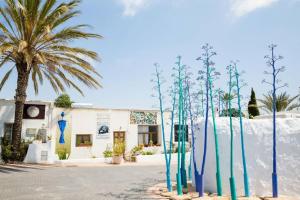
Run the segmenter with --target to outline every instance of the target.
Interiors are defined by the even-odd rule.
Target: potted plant
[[[105,157],[105,163],[111,163],[112,162],[112,158],[113,152],[109,149],[107,148],[103,153],[104,159]]]
[[[123,159],[123,155],[125,150],[125,146],[124,143],[120,142],[116,143],[115,143],[113,148],[113,152],[112,163],[115,164],[119,164],[121,163]]]
[[[136,146],[131,150],[130,155],[130,160],[131,162],[135,162],[137,161],[136,156],[140,155],[143,150],[143,145],[140,145]]]

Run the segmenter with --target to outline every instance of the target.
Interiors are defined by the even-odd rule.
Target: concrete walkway
[[[148,188],[160,182],[164,181],[164,172],[165,170],[163,166],[145,166],[131,164],[133,165],[114,166],[116,165],[95,166],[75,167],[73,166],[65,167],[34,165],[0,166],[0,200],[40,200],[44,199],[51,200],[92,200],[135,199],[152,199],[146,192]]]

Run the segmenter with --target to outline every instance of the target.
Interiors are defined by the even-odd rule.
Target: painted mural
[[[155,112],[146,112],[136,111],[132,111],[130,114],[130,122],[131,124],[148,125],[153,125],[157,124],[157,113]]]

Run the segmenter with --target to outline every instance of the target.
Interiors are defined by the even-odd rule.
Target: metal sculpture
[[[213,51],[213,47],[208,44],[207,44],[202,47],[202,48],[204,52],[201,57],[197,58],[197,60],[199,60],[203,61],[205,71],[200,70],[199,72],[200,76],[200,79],[205,79],[206,83],[206,107],[205,118],[204,141],[204,147],[202,163],[201,171],[200,176],[199,190],[199,195],[201,198],[204,194],[204,183],[203,178],[205,166],[206,157],[207,149],[208,116],[209,112],[209,106],[211,107],[211,111],[213,120],[213,125],[215,144],[216,169],[216,174],[217,192],[218,196],[222,196],[222,186],[220,169],[219,148],[217,131],[216,126],[215,115],[212,91],[213,85],[213,81],[219,74],[219,73],[215,71],[214,64],[211,60],[211,58],[217,54]]]
[[[276,139],[277,135],[276,130],[276,114],[277,110],[276,105],[276,94],[277,90],[283,87],[287,87],[287,84],[279,85],[280,81],[278,78],[278,74],[281,72],[285,71],[285,66],[277,67],[277,61],[284,59],[282,58],[284,57],[275,55],[275,49],[277,45],[272,44],[268,46],[270,51],[271,51],[271,55],[264,56],[266,60],[267,58],[267,66],[271,67],[271,72],[265,71],[264,73],[272,76],[272,82],[269,82],[264,79],[262,82],[268,84],[272,86],[272,90],[273,104],[272,106],[273,110],[273,162],[272,183],[272,194],[274,198],[278,198],[278,187],[277,168],[277,152]]]

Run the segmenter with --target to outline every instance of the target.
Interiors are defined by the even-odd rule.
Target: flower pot
[[[112,159],[112,163],[115,164],[121,164],[121,163],[123,159],[122,155],[118,156],[113,156]]]

